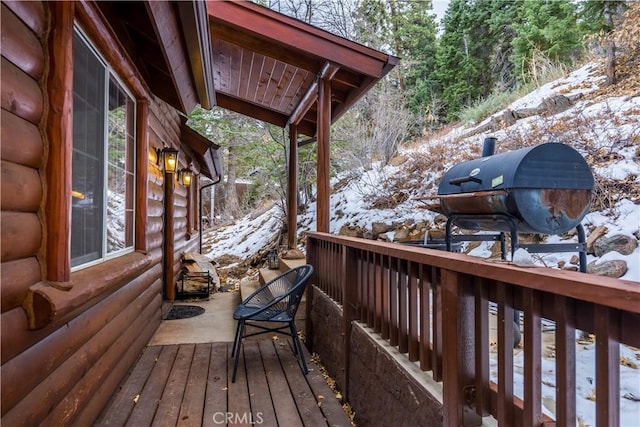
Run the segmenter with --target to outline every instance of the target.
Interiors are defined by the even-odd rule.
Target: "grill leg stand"
[[[581,224],[577,224],[576,228],[578,235],[578,239],[580,247],[579,253],[580,271],[586,274],[587,270],[587,266],[586,245],[586,237],[585,233],[584,228]]]

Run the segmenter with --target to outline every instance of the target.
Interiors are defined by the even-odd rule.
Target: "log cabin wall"
[[[51,123],[56,105],[50,98],[53,90],[50,79],[57,58],[49,51],[52,37],[60,37],[59,30],[72,32],[73,17],[78,18],[78,9],[91,6],[68,6],[73,3],[14,2],[2,1],[1,115],[1,265],[1,424],[10,426],[33,425],[91,425],[161,322],[163,294],[164,172],[145,158],[138,161],[137,189],[144,188],[147,196],[137,196],[136,226],[144,228],[135,234],[145,238],[136,243],[136,251],[72,273],[68,265],[55,267],[67,271],[68,281],[55,283],[46,280],[52,257],[60,258],[59,254],[48,252],[52,239],[70,237],[55,235],[48,225],[66,219],[48,208],[58,191],[52,183],[48,162],[55,154],[51,128],[64,127],[64,123]],[[145,98],[136,93],[140,111],[149,111],[137,138],[147,139],[149,146],[137,150],[138,155],[166,146],[179,147],[180,132],[178,112],[150,95]],[[188,190],[173,180],[175,193],[174,226],[173,280],[175,284],[181,253],[197,246],[185,218]],[[59,166],[59,174],[70,172]]]

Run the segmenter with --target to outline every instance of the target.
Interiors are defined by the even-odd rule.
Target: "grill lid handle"
[[[463,183],[470,182],[482,183],[481,179],[474,176],[469,175],[467,176],[451,179],[449,182],[450,185],[455,185],[459,186],[463,184]]]

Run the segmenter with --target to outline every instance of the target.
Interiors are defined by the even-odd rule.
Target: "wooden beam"
[[[217,105],[220,107],[234,111],[283,128],[286,126],[288,120],[287,116],[274,110],[270,110],[261,105],[252,103],[240,98],[235,97],[218,91],[216,95]]]
[[[171,4],[167,2],[150,1],[145,3],[146,7],[151,19],[155,32],[163,51],[166,62],[171,71],[171,77],[175,88],[179,97],[182,111],[186,113],[191,112],[198,102],[198,98],[195,89],[192,84],[188,54],[184,51],[181,38],[180,24]]]
[[[340,69],[341,68],[331,63],[326,62],[320,72],[317,79],[313,82],[289,118],[289,124],[299,125],[301,121],[318,99],[318,80],[332,80],[333,78]]]
[[[330,137],[331,115],[331,82],[328,80],[320,80],[318,86],[318,104],[317,127],[318,142],[317,149],[317,231],[322,232],[330,232]]]
[[[191,66],[200,105],[206,109],[212,108],[215,104],[215,96],[213,78],[213,63],[212,56],[211,39],[209,30],[207,8],[206,3],[198,1],[192,2],[181,1],[177,3],[181,26],[185,38],[187,51]]]
[[[289,126],[289,153],[287,173],[287,231],[288,233],[287,248],[292,249],[296,247],[297,233],[297,217],[298,185],[297,179],[298,173],[298,146],[297,142],[298,136],[297,128],[294,124]]]

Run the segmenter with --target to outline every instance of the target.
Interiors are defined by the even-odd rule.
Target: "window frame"
[[[72,38],[76,37],[83,42],[85,46],[104,69],[104,103],[102,147],[101,177],[103,181],[101,198],[102,202],[102,240],[100,244],[101,255],[96,259],[72,266],[73,259],[71,255],[73,222],[71,221],[68,235],[69,243],[69,258],[70,271],[73,272],[97,265],[118,257],[134,252],[137,246],[137,220],[138,216],[137,197],[139,173],[137,165],[138,147],[139,142],[138,137],[139,101],[132,91],[118,74],[114,67],[100,51],[79,22],[75,21],[73,25]],[[125,170],[125,175],[131,173],[132,186],[130,186],[125,182],[126,191],[130,189],[132,194],[125,194],[125,205],[130,199],[131,209],[125,209],[125,228],[129,214],[131,221],[130,229],[126,231],[125,241],[130,239],[131,244],[124,248],[108,252],[108,217],[107,212],[108,192],[109,164],[108,154],[109,150],[109,93],[113,80],[117,85],[117,89],[123,93],[131,103],[130,109],[132,122],[128,127],[127,134],[132,140],[130,151],[126,154],[131,156],[131,171]],[[75,142],[72,137],[72,151]],[[73,178],[73,166],[70,173]],[[125,149],[129,148],[125,141]],[[74,62],[73,67],[75,73],[75,62]],[[72,206],[69,213],[73,212]],[[75,93],[72,87],[72,95]]]

